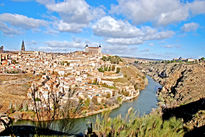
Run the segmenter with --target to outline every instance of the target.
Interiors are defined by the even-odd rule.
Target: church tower
[[[22,41],[21,50],[21,51],[25,51],[25,48],[24,41]]]
[[[3,48],[4,48],[3,44],[0,48],[0,53],[3,53]]]

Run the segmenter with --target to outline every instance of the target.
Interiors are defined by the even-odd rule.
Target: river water
[[[111,118],[115,117],[120,114],[124,118],[127,113],[129,108],[132,107],[136,114],[140,116],[150,113],[152,110],[152,109],[157,107],[157,100],[156,93],[159,87],[160,88],[161,87],[159,83],[155,82],[153,79],[148,76],[147,75],[148,80],[148,84],[146,88],[140,92],[140,94],[137,98],[133,100],[128,102],[124,102],[120,107],[116,109],[111,111],[110,116]],[[54,131],[58,131],[63,133],[74,134],[84,133],[87,128],[87,123],[91,122],[94,123],[96,118],[96,116],[100,116],[102,114],[99,114],[91,116],[85,118],[73,119],[68,119],[58,120],[50,122],[43,122],[41,126],[44,127],[48,128]],[[40,123],[29,121],[25,121],[21,120],[23,121],[18,121],[13,124],[16,126],[35,126]]]

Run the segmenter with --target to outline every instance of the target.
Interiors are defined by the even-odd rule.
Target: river
[[[161,87],[159,83],[155,82],[151,77],[147,76],[148,80],[148,84],[145,89],[141,91],[139,96],[135,99],[131,101],[127,102],[124,102],[120,107],[116,109],[111,111],[110,116],[111,118],[115,117],[120,114],[124,118],[127,113],[129,108],[132,107],[134,111],[135,111],[137,115],[142,116],[142,115],[150,113],[152,110],[152,109],[157,107],[157,100],[156,93],[159,87]],[[45,122],[41,123],[41,127],[45,127],[50,129],[53,131],[58,131],[56,132],[62,133],[75,134],[84,133],[87,128],[87,123],[91,122],[94,123],[96,118],[96,116],[100,116],[102,114],[99,114],[91,116],[85,118],[73,119],[68,119],[58,120],[50,122]],[[29,121],[27,121],[23,120],[13,123],[14,126],[19,127],[24,127],[35,126],[40,123]]]

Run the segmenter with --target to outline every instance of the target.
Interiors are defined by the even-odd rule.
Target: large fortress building
[[[101,50],[101,46],[95,47],[89,47],[87,44],[85,47],[85,52],[89,53],[87,54],[97,55],[101,56],[102,55]]]

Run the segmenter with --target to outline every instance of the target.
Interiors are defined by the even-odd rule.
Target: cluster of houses
[[[199,61],[197,59],[187,58],[188,59],[180,57],[178,58],[174,58],[173,61],[177,61],[188,62],[192,62]]]
[[[115,70],[108,72],[101,72],[97,70],[103,66],[111,66],[115,65],[115,68],[121,68],[123,64],[113,64],[109,61],[103,61],[102,59],[101,46],[97,47],[90,47],[86,46],[84,51],[77,51],[72,53],[66,54],[55,54],[36,51],[25,51],[25,47],[19,52],[5,53],[5,56],[1,54],[1,61],[7,60],[7,64],[5,63],[0,66],[1,74],[7,71],[23,73],[31,73],[42,77],[37,81],[33,81],[27,95],[30,100],[29,109],[33,110],[35,106],[34,105],[34,101],[36,101],[42,105],[38,105],[39,109],[53,109],[56,100],[61,107],[65,106],[68,101],[71,101],[74,106],[77,106],[80,102],[83,103],[89,100],[89,105],[87,106],[96,110],[96,106],[104,104],[104,106],[112,106],[118,103],[119,99],[124,97],[129,98],[137,95],[139,91],[136,91],[133,85],[124,86],[123,88],[115,85],[114,79],[122,78],[124,74],[120,73],[116,73]],[[125,96],[119,89],[124,89],[127,93]]]

